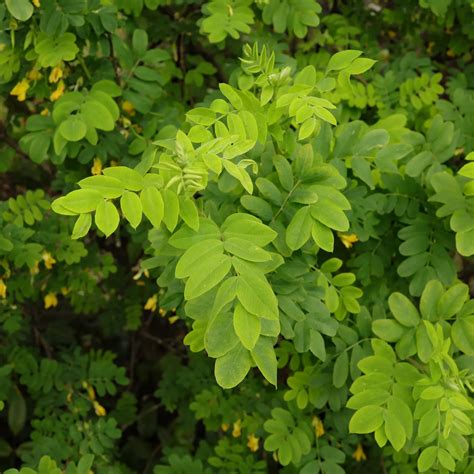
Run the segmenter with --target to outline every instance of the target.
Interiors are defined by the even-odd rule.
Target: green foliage
[[[473,473],[474,307],[472,296],[474,241],[474,73],[472,53],[474,10],[471,0],[402,0],[398,2],[320,2],[313,0],[6,0],[0,7],[0,470],[8,474],[255,473],[313,474],[374,473]]]

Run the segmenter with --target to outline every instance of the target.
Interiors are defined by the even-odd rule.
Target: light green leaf
[[[97,100],[89,98],[86,102],[81,105],[81,111],[85,121],[88,126],[101,130],[108,131],[112,131],[115,126],[115,122],[113,116],[107,107]]]
[[[307,206],[300,209],[296,212],[286,230],[286,242],[289,248],[293,250],[296,250],[300,248],[310,239],[313,222],[310,213],[310,208]]]
[[[382,425],[384,421],[383,416],[384,409],[382,407],[374,405],[367,405],[357,411],[352,417],[349,424],[349,430],[351,433],[362,434],[370,433],[378,429]]]
[[[77,219],[74,226],[71,237],[73,239],[78,239],[84,237],[88,232],[91,226],[92,221],[92,217],[90,213],[81,213]]]
[[[452,331],[451,336],[455,345],[464,353],[470,356],[474,356],[474,315],[469,315],[457,319],[454,323],[452,327]]]
[[[250,273],[240,274],[237,292],[237,297],[246,310],[260,317],[274,320],[278,319],[278,309],[277,300],[270,285],[268,283],[263,276],[260,277]]]
[[[113,203],[109,201],[103,200],[97,207],[95,217],[95,222],[98,228],[108,237],[116,230],[119,224],[120,218],[117,210]]]
[[[312,235],[313,239],[318,246],[322,249],[328,252],[333,252],[334,248],[334,235],[331,229],[326,226],[318,221],[313,221],[312,231]]]
[[[141,205],[142,203],[143,212],[150,222],[152,223],[153,227],[158,228],[160,225],[164,215],[164,203],[161,194],[156,187],[148,186],[143,189],[140,195]]]
[[[211,319],[205,333],[204,340],[205,348],[209,356],[215,358],[221,357],[238,345],[239,339],[234,330],[233,317],[231,312],[219,312]]]
[[[87,126],[82,119],[77,116],[71,116],[61,123],[58,129],[58,131],[64,139],[71,142],[75,142],[83,139],[86,135],[87,130]]]
[[[133,193],[134,192],[125,191],[121,198],[120,205],[121,203],[121,209],[124,215],[124,216],[133,228],[137,228],[141,221],[142,217],[143,210],[141,201],[137,194]]]
[[[102,171],[105,176],[109,176],[117,179],[122,182],[125,188],[132,191],[141,191],[144,185],[144,179],[142,175],[135,170],[124,166],[115,166],[113,167],[106,168]]]
[[[179,196],[179,208],[180,216],[189,227],[197,232],[199,229],[199,217],[197,208],[195,203],[192,199],[186,198],[182,196]]]
[[[86,189],[93,189],[99,192],[104,198],[111,199],[117,198],[121,196],[124,190],[124,185],[118,179],[107,176],[97,175],[99,176],[91,176],[83,179],[78,183],[81,188]]]
[[[417,461],[417,465],[419,472],[425,472],[429,470],[433,465],[436,460],[438,448],[435,446],[429,446],[422,451]]]
[[[11,15],[18,20],[22,21],[26,21],[33,15],[34,9],[32,3],[28,0],[5,0],[6,6]]]
[[[225,239],[236,238],[247,241],[257,246],[262,247],[273,241],[276,237],[277,233],[269,227],[265,225],[257,218],[248,214],[240,213],[236,213],[228,217],[223,224],[222,228]]]
[[[275,351],[273,347],[272,339],[267,337],[260,337],[257,343],[251,353],[252,357],[260,371],[269,382],[276,387],[277,385],[277,361]]]
[[[442,295],[437,304],[437,312],[442,318],[447,319],[453,316],[460,311],[469,295],[469,287],[462,283],[460,283],[455,285],[450,288]]]
[[[271,260],[271,255],[266,251],[260,248],[260,247],[240,238],[232,237],[224,240],[224,249],[228,252],[236,256],[248,261],[257,262],[265,262]]]
[[[76,190],[69,193],[60,201],[60,205],[72,212],[77,213],[86,213],[94,211],[99,204],[103,201],[103,199],[100,193],[94,190],[90,189],[79,189],[81,190]]]
[[[342,51],[335,54],[331,57],[326,68],[326,73],[335,70],[341,70],[349,66],[355,59],[359,57],[362,53],[361,51],[353,50],[345,50],[347,51]]]
[[[198,266],[194,268],[192,274],[186,283],[184,295],[187,300],[195,298],[207,292],[223,280],[228,273],[231,267],[231,258],[226,255],[215,255],[202,262]]]
[[[337,357],[333,368],[333,385],[337,388],[341,388],[345,383],[347,379],[349,371],[349,362],[348,351],[345,350]]]
[[[223,244],[221,240],[215,239],[210,239],[201,241],[191,246],[180,258],[176,266],[175,275],[178,278],[182,279],[188,277],[194,272],[197,265],[201,262],[205,261],[211,257],[217,256],[223,254]]]
[[[385,428],[385,433],[388,439],[396,451],[400,451],[406,443],[406,434],[404,430],[403,426],[399,420],[398,413],[386,410],[384,414]]]
[[[215,377],[217,382],[222,388],[227,389],[235,387],[244,379],[251,367],[252,361],[249,351],[244,348],[240,343],[236,347],[223,356],[217,359],[215,365]]]
[[[327,200],[320,200],[319,202],[311,206],[311,213],[312,217],[328,227],[335,230],[340,231],[347,231],[349,228],[349,222],[346,215],[341,209],[331,202]]]
[[[389,307],[392,313],[399,323],[407,327],[417,327],[420,321],[420,317],[418,311],[411,301],[405,296],[398,292],[396,292],[391,294],[388,300]]]
[[[179,216],[179,202],[178,197],[175,192],[165,188],[162,192],[163,193],[164,207],[164,214],[163,221],[169,231],[172,232],[175,228],[177,224]]]
[[[255,346],[260,335],[261,326],[259,317],[249,312],[239,303],[237,303],[234,310],[233,323],[234,330],[244,347],[249,350],[252,350]]]

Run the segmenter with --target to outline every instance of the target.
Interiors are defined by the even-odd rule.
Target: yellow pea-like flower
[[[341,241],[346,248],[350,248],[352,247],[354,243],[358,242],[359,240],[356,234],[344,234],[338,233],[338,236]]]
[[[17,96],[17,100],[21,102],[26,100],[26,94],[30,86],[30,84],[28,80],[27,79],[23,79],[23,80],[16,84],[12,90],[11,89],[10,95]]]
[[[157,295],[153,295],[152,297],[148,298],[147,302],[145,303],[144,308],[146,310],[152,311],[152,312],[156,311],[157,307]]]
[[[93,166],[91,168],[91,174],[94,175],[100,175],[102,171],[102,162],[100,158],[94,158],[93,162]]]
[[[54,307],[56,307],[58,304],[58,300],[56,294],[52,292],[51,292],[44,296],[44,308],[47,309]]]
[[[58,84],[57,88],[56,89],[50,96],[50,100],[52,101],[56,101],[63,95],[65,90],[65,86],[64,81],[61,80]]]
[[[259,438],[254,435],[255,434],[251,434],[246,438],[248,439],[247,446],[250,450],[250,451],[255,452],[259,449]]]
[[[6,298],[7,290],[7,286],[3,280],[3,279],[0,278],[0,298],[4,299]]]
[[[232,437],[236,438],[240,436],[241,436],[241,421],[239,418],[237,421],[233,423]]]
[[[356,449],[352,455],[353,458],[358,462],[367,460],[367,457],[363,449],[361,444],[359,442]]]
[[[47,251],[44,251],[42,255],[43,263],[44,261],[45,266],[48,270],[52,269],[56,261],[51,254]]]

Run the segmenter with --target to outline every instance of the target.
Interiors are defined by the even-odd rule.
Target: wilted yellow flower
[[[322,437],[325,433],[325,431],[323,423],[317,416],[314,416],[312,420],[312,424],[315,429],[315,434],[317,438],[318,438]]]
[[[35,7],[39,8],[40,6],[40,0],[32,0],[32,4],[33,3]]]
[[[63,76],[63,70],[61,66],[59,65],[60,66],[55,66],[51,71],[50,75],[49,76],[49,82],[52,83],[57,83]]]
[[[69,289],[71,288],[63,287],[62,286],[61,290],[60,290],[62,295],[65,296],[69,294],[71,290]]]
[[[179,318],[179,316],[171,316],[173,317],[169,317],[168,320],[170,324],[174,324]]]
[[[25,101],[26,97],[26,93],[30,86],[29,82],[27,79],[23,79],[23,80],[16,84],[12,90],[11,89],[10,95],[17,96],[17,100],[21,102],[21,101]]]
[[[346,248],[350,248],[352,247],[354,243],[358,242],[359,240],[356,234],[344,234],[338,233],[338,235],[341,241]]]
[[[256,452],[259,448],[259,438],[255,437],[254,434],[250,434],[247,438],[248,439],[247,446],[252,452]]]
[[[147,302],[145,303],[144,308],[145,310],[149,310],[153,312],[156,310],[157,306],[157,295],[153,295],[152,297],[148,298]]]
[[[233,427],[232,436],[235,438],[239,437],[241,434],[241,421],[239,418],[237,421],[233,423]]]
[[[3,300],[4,299],[6,298],[7,288],[6,284],[4,283],[3,279],[0,278],[0,296]]]
[[[357,447],[352,456],[357,462],[363,461],[367,460],[367,457],[363,449],[361,444],[359,443]]]
[[[93,166],[91,167],[91,171],[92,175],[100,175],[102,171],[102,162],[100,158],[94,158],[93,161]]]
[[[106,411],[104,407],[100,405],[97,401],[96,402],[95,400],[93,404],[96,415],[101,417],[106,415]]]
[[[54,293],[51,292],[44,296],[44,308],[47,309],[54,307],[58,305],[58,301],[57,297],[55,293]]]
[[[73,393],[72,391],[69,391],[67,395],[66,399],[68,403],[71,403],[72,399]]]
[[[61,80],[58,84],[58,85],[55,91],[50,95],[50,99],[51,101],[55,101],[59,99],[64,93],[65,87],[64,81]]]
[[[222,431],[224,432],[228,431],[228,430],[230,427],[231,426],[227,423],[222,423],[221,426]]]
[[[36,69],[33,68],[32,70],[28,72],[27,77],[30,80],[34,81],[39,80],[42,76],[41,72]]]
[[[122,110],[132,116],[135,115],[135,110],[134,106],[130,101],[126,100],[122,103]]]
[[[56,261],[53,257],[49,252],[45,251],[42,255],[42,258],[44,262],[45,266],[48,270],[52,269]]]

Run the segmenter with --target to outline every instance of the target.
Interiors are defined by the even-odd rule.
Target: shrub
[[[397,4],[303,0],[7,0],[0,7],[0,168],[2,176],[0,211],[0,320],[1,326],[0,415],[5,422],[0,434],[0,464],[6,473],[220,473],[473,472],[474,302],[471,298],[474,245],[474,70],[472,65],[473,7],[469,0],[402,1]]]

